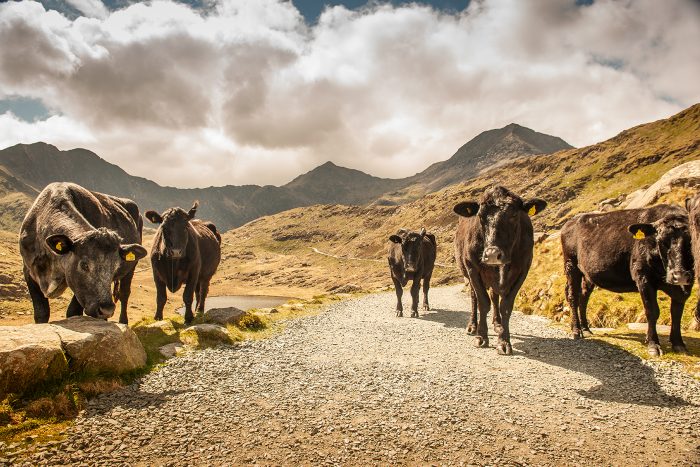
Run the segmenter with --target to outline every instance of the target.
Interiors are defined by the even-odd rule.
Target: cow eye
[[[82,271],[87,272],[89,271],[89,266],[86,261],[81,261],[80,264],[79,264]]]

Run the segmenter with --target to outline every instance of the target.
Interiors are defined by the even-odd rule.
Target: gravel
[[[393,291],[332,304],[320,315],[289,321],[284,332],[273,338],[184,354],[125,389],[93,399],[62,442],[32,447],[24,456],[25,464],[130,465],[333,465],[337,464],[548,465],[608,465],[691,464],[700,462],[700,382],[683,372],[679,365],[662,361],[646,362],[619,349],[595,340],[574,341],[544,320],[515,313],[511,321],[513,357],[498,356],[494,348],[476,349],[466,331],[468,301],[457,286],[431,289],[431,303],[437,307],[418,318],[395,318]]]

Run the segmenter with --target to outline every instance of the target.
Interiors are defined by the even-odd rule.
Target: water
[[[271,296],[235,295],[230,296],[215,296],[207,297],[205,304],[205,310],[216,308],[235,307],[245,311],[254,308],[269,308],[278,306],[292,299],[294,297]],[[175,311],[183,316],[185,310],[183,305]],[[193,313],[196,306],[196,300],[193,304]]]

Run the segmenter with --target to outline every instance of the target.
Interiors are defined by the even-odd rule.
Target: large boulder
[[[62,349],[62,341],[51,325],[45,324],[23,326],[0,326],[0,401],[8,393],[21,393],[39,384],[43,384],[60,379],[68,374],[68,364]]]
[[[203,318],[206,323],[212,323],[224,326],[230,324],[236,325],[246,313],[245,311],[234,307],[228,307],[224,308],[213,308],[204,312]]]
[[[695,160],[685,163],[673,168],[667,172],[656,182],[643,192],[637,194],[633,197],[627,197],[626,209],[640,208],[652,205],[664,194],[670,192],[672,189],[681,187],[694,189],[700,187],[700,161]]]
[[[180,339],[184,344],[195,347],[211,347],[223,344],[232,344],[234,341],[226,328],[220,325],[214,324],[199,324],[186,328],[180,332]]]
[[[77,316],[52,323],[53,328],[62,342],[64,351],[69,359],[71,371],[92,374],[119,374],[143,368],[146,364],[147,356],[143,346],[136,335],[127,325],[101,320],[86,316]]]

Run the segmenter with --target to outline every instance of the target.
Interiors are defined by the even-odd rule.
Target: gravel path
[[[512,319],[514,357],[499,357],[494,349],[475,349],[465,331],[467,302],[459,287],[431,289],[431,303],[437,308],[417,319],[394,317],[394,292],[373,295],[334,304],[318,316],[291,321],[284,332],[274,338],[187,354],[124,390],[94,399],[72,429],[66,442],[41,447],[28,462],[33,465],[46,463],[168,465],[422,464],[670,465],[700,462],[700,384],[669,362],[646,363],[616,348],[591,340],[573,341],[541,319],[516,314]]]

